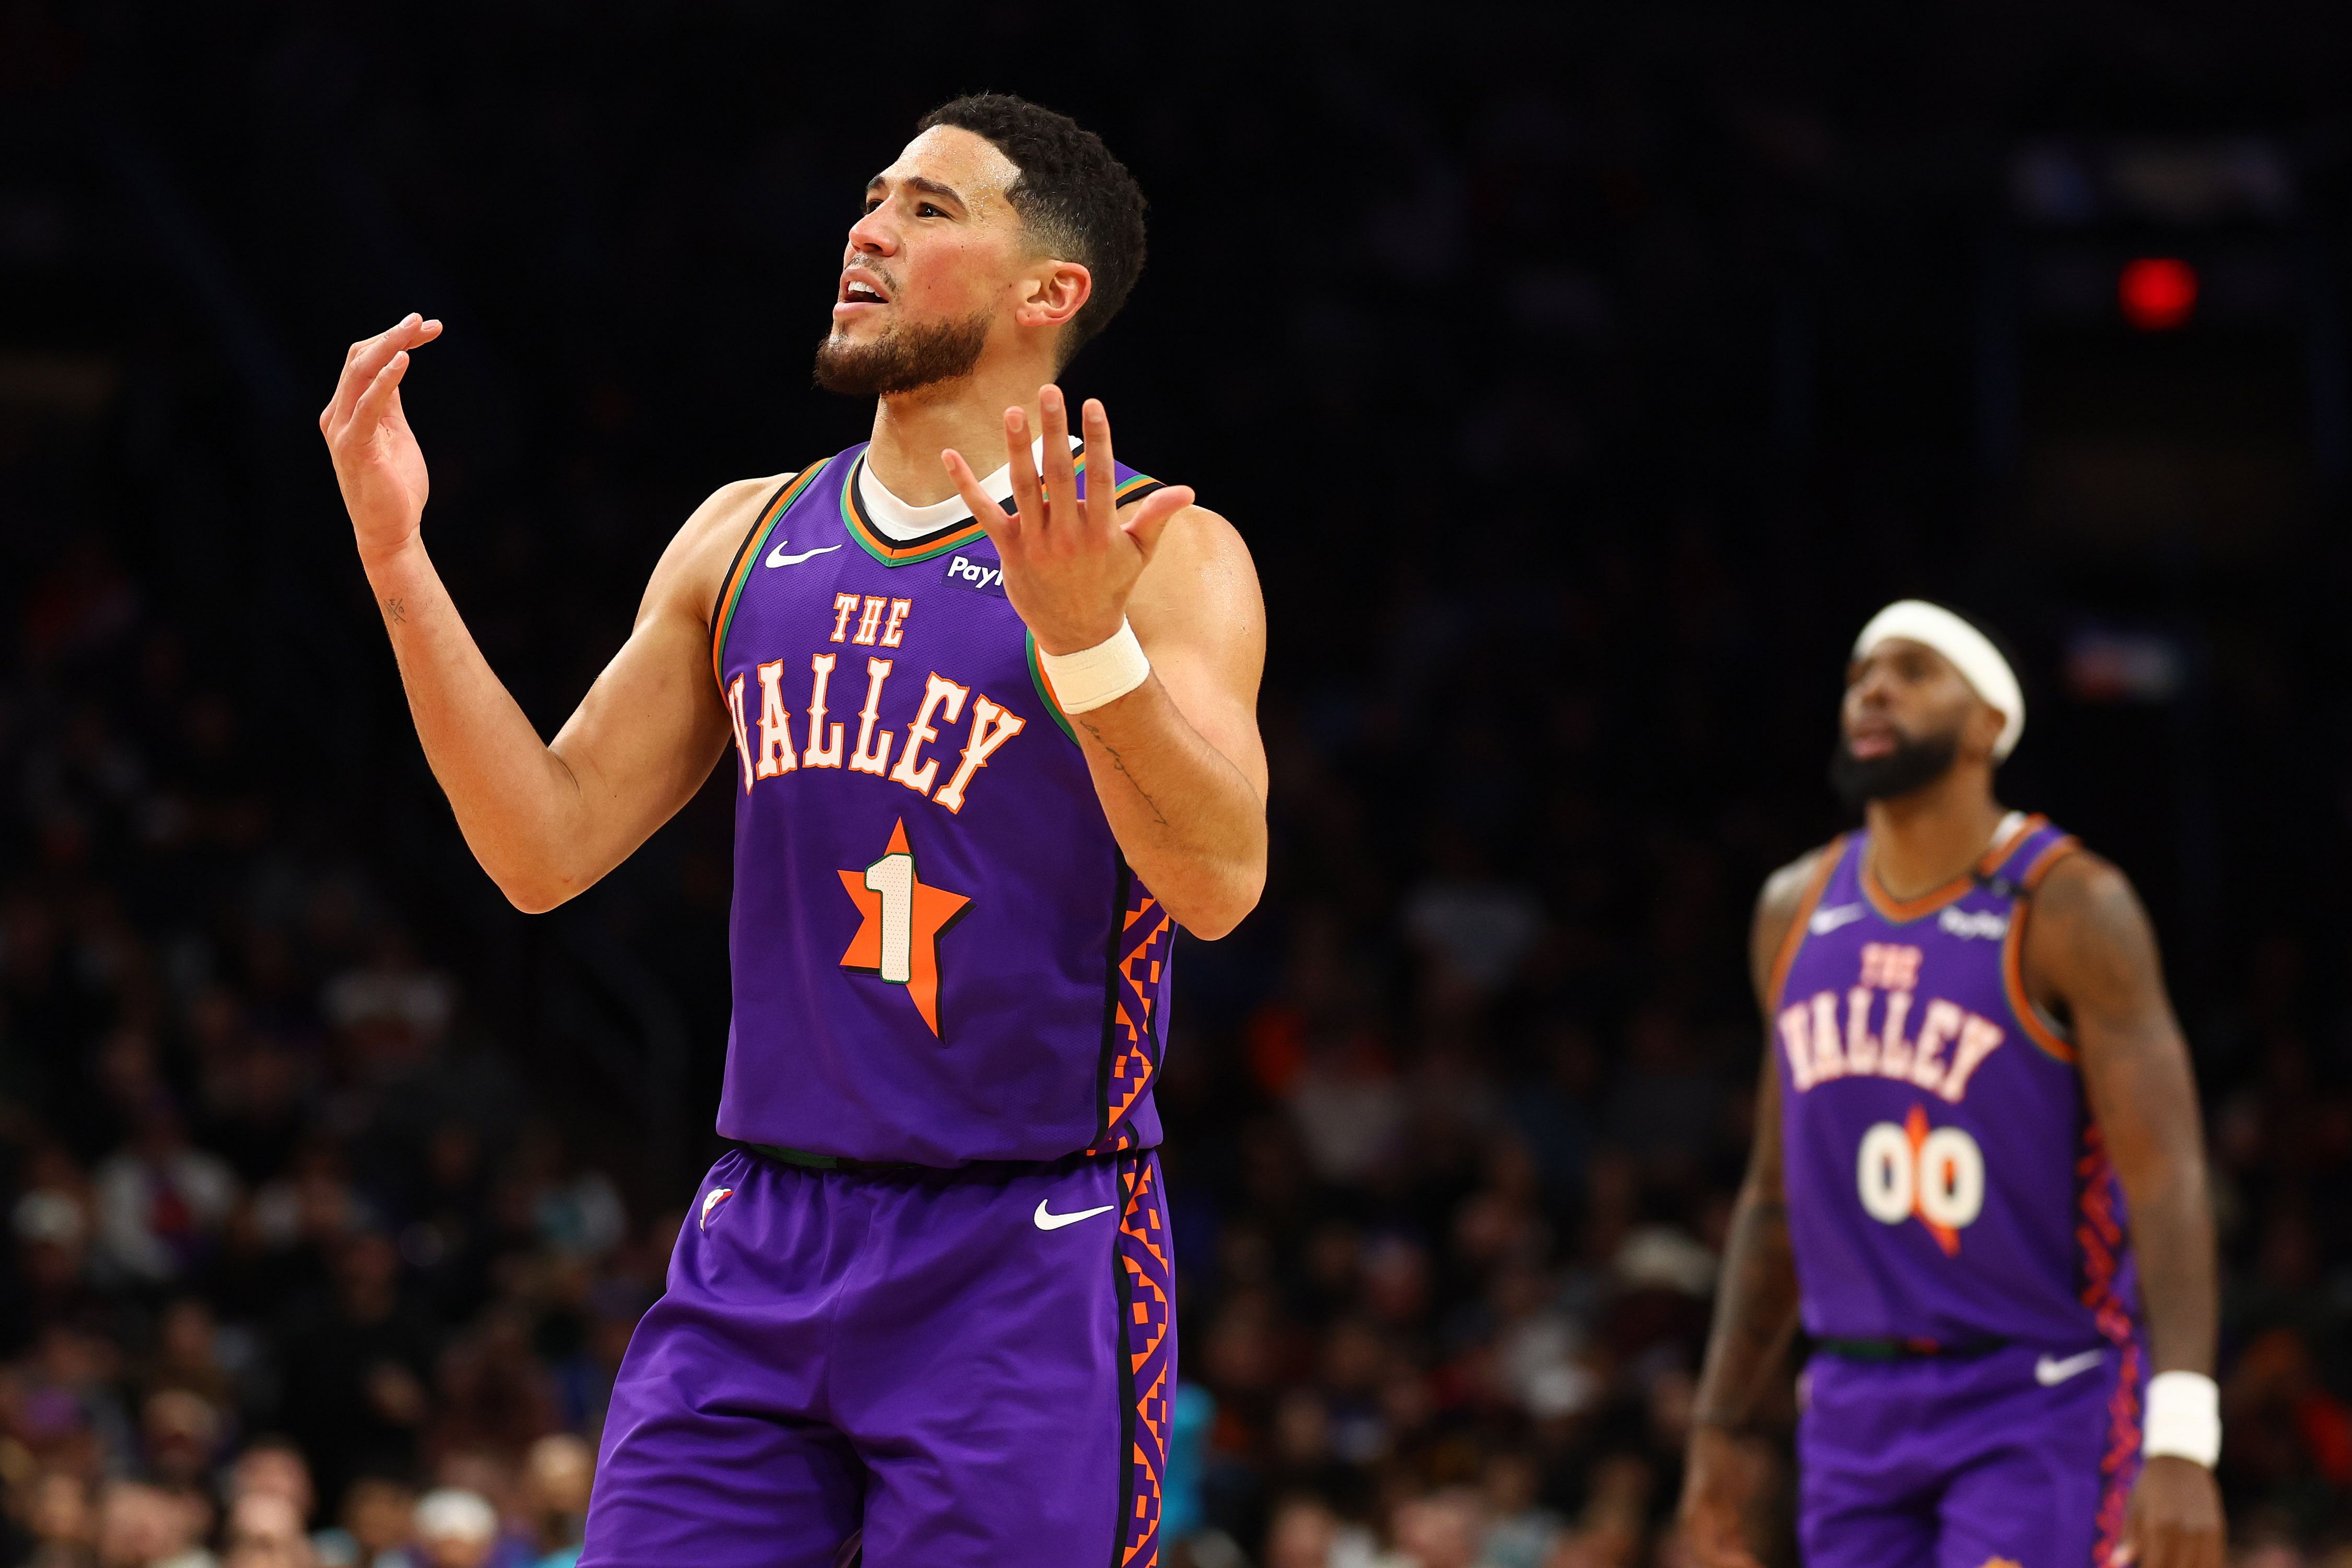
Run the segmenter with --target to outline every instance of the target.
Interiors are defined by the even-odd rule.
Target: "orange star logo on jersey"
[[[1930,1218],[1922,1202],[1915,1196],[1913,1212],[1947,1256],[1957,1256],[1961,1246],[1958,1230]],[[1931,1130],[1924,1106],[1915,1104],[1909,1112],[1904,1129],[1915,1163],[1918,1162]],[[1922,1183],[1933,1178],[1920,1163]]]
[[[896,825],[882,857],[861,871],[843,870],[837,873],[861,915],[862,924],[840,962],[844,968],[905,987],[924,1023],[937,1038],[941,1038],[939,1007],[940,969],[938,938],[970,909],[970,898],[920,882],[902,819]]]

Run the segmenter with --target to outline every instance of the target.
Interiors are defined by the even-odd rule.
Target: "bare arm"
[[[1213,512],[1192,507],[1173,519],[1128,605],[1129,619],[1153,665],[1153,675],[1131,694],[1072,719],[1113,832],[1136,873],[1192,933],[1211,939],[1225,935],[1256,903],[1265,876],[1267,763],[1255,717],[1265,646],[1265,612],[1247,549],[1230,524]]]
[[[1058,388],[1041,389],[1046,474],[1035,474],[1025,414],[1008,410],[1006,437],[1019,515],[1008,517],[986,494],[961,454],[945,454],[950,473],[1003,558],[1007,594],[1045,653],[1072,653],[1105,642],[1127,618],[1152,664],[1152,674],[1134,691],[1071,718],[1107,819],[1130,866],[1185,929],[1211,940],[1227,933],[1255,905],[1265,879],[1267,768],[1254,711],[1265,651],[1264,607],[1247,549],[1226,520],[1192,504],[1191,490],[1172,486],[1119,511],[1105,484],[1077,504],[1068,446],[1066,409]],[[1100,402],[1088,402],[1083,414],[1089,473],[1107,476],[1114,470],[1108,423]]]
[[[714,494],[678,533],[653,573],[630,637],[551,744],[545,744],[481,654],[427,555],[420,532],[427,488],[424,458],[401,409],[398,390],[411,350],[438,335],[438,324],[411,318],[383,336],[352,346],[334,399],[320,416],[368,579],[385,624],[423,747],[473,853],[513,904],[530,913],[554,907],[598,881],[686,802],[720,757],[730,730],[709,673],[707,614],[717,577],[771,481],[748,481]]]
[[[2153,927],[2127,879],[2111,862],[2078,852],[2055,863],[2035,894],[2024,939],[2024,978],[2033,998],[2070,1019],[2090,1109],[2126,1194],[2155,1372],[2212,1373],[2218,1330],[2217,1264],[2200,1119],[2188,1049],[2166,994]],[[2151,1459],[2134,1500],[2133,1540],[2145,1564],[2219,1564],[2221,1553],[2220,1505],[2209,1472],[2183,1458]]]
[[[1714,1316],[1697,1394],[1683,1511],[1691,1547],[1703,1564],[1753,1564],[1754,1559],[1739,1542],[1740,1500],[1733,1492],[1732,1434],[1747,1424],[1768,1381],[1783,1364],[1798,1324],[1798,1283],[1790,1238],[1783,1180],[1783,1137],[1778,1071],[1770,1042],[1771,983],[1778,958],[1825,851],[1815,851],[1777,872],[1761,891],[1750,931],[1750,981],[1765,1018],[1767,1036],[1757,1097],[1756,1124],[1749,1163],[1733,1211]]]

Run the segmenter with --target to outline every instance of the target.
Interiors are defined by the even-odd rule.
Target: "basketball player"
[[[2011,664],[1977,626],[1941,607],[1906,600],[1871,620],[1853,648],[1832,778],[1866,821],[1770,878],[1755,917],[1750,964],[1769,1031],[1752,1161],[1736,1209],[1688,1463],[1683,1517],[1695,1556],[1706,1565],[1753,1564],[1741,1545],[1732,1439],[1801,1323],[1811,1341],[1799,1432],[1799,1534],[1807,1568],[2220,1568],[2224,1538],[2211,1466],[2219,1452],[2214,1248],[2192,1071],[2164,990],[2152,929],[2126,877],[2056,829],[1997,803],[1992,775],[2023,732],[2025,707]]]
[[[470,639],[420,539],[426,471],[398,398],[410,353],[440,329],[415,317],[353,348],[322,424],[426,754],[480,862],[519,908],[544,911],[593,885],[687,801],[731,747],[737,844],[730,939],[735,1009],[718,1129],[739,1145],[710,1170],[676,1249],[666,1294],[639,1325],[614,1388],[582,1560],[586,1568],[964,1568],[1153,1563],[1175,1349],[1170,1246],[1154,1112],[1177,925],[1216,938],[1253,907],[1265,878],[1266,766],[1254,716],[1265,629],[1252,562],[1234,529],[1192,497],[1117,463],[1100,404],[1072,416],[1053,378],[1121,306],[1144,261],[1143,198],[1125,168],[1073,120],[1013,98],[983,95],[942,106],[865,193],[815,370],[826,388],[877,401],[870,441],[795,472],[725,486],[688,518],[656,567],[630,637],[551,743],[543,745]]]

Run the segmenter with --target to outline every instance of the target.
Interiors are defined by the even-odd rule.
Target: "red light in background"
[[[2127,262],[2121,272],[2118,287],[2119,303],[2127,322],[2141,331],[2159,331],[2179,328],[2192,316],[2199,290],[2199,279],[2193,268],[2178,258],[2143,257]]]

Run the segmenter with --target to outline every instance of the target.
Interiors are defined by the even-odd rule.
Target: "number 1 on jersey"
[[[940,1038],[939,1001],[940,977],[940,937],[971,908],[970,897],[924,883],[902,819],[897,822],[881,856],[862,870],[838,869],[840,883],[858,911],[861,922],[840,962],[843,968],[903,988],[934,1039]]]
[[[879,895],[880,979],[903,985],[911,979],[913,900],[916,873],[912,854],[905,850],[889,852],[865,870],[864,887]]]

